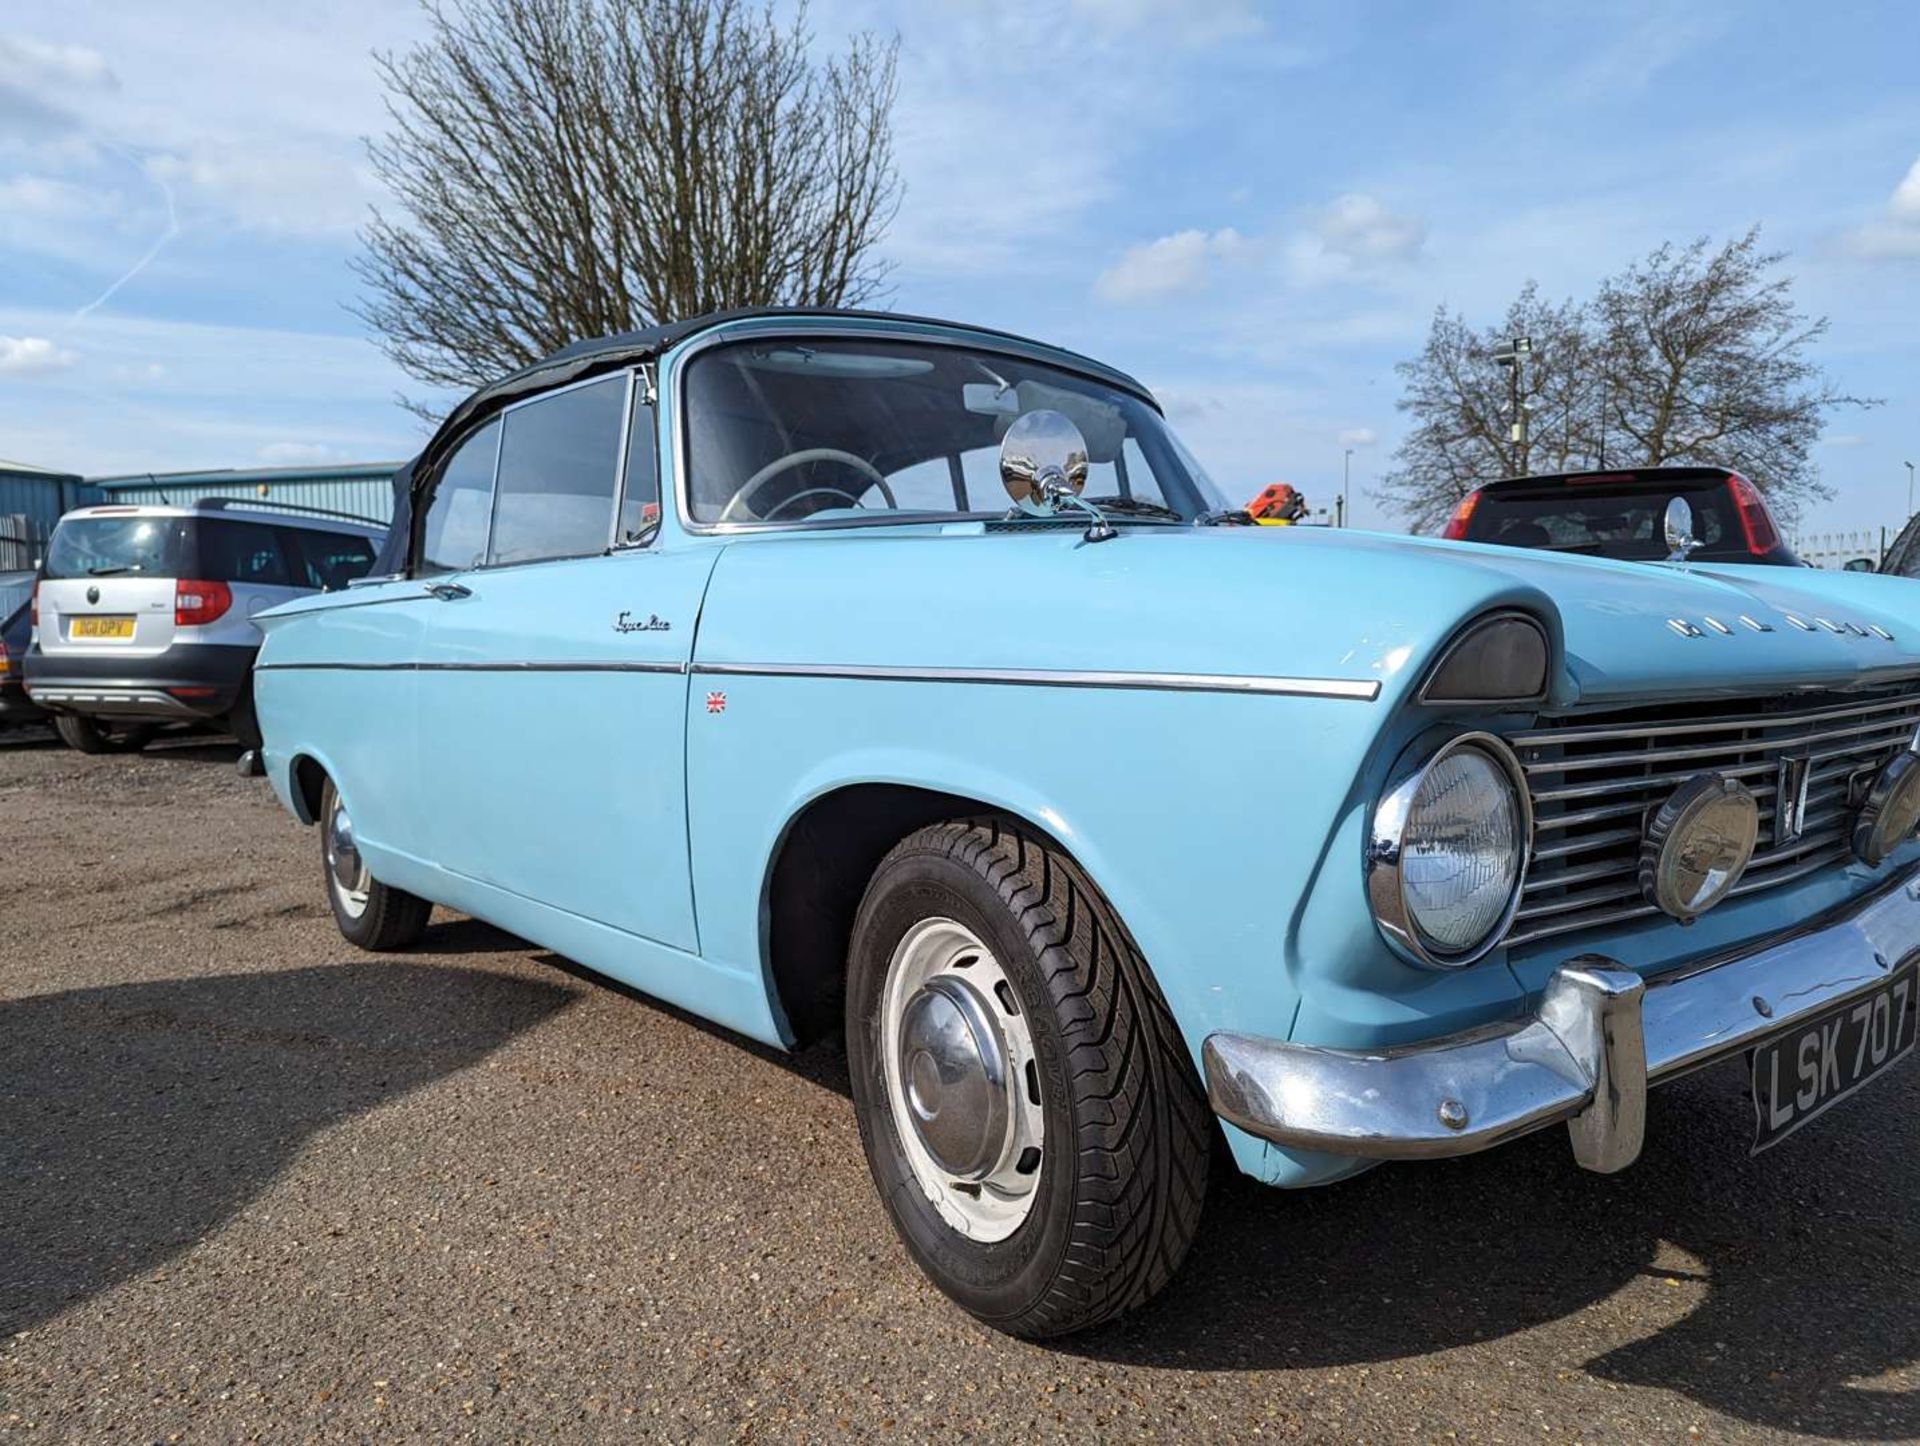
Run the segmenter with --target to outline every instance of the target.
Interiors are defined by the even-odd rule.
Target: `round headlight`
[[[1517,909],[1530,845],[1531,811],[1522,773],[1508,746],[1490,734],[1467,734],[1448,743],[1388,792],[1377,807],[1369,853],[1368,893],[1382,931],[1420,962],[1441,967],[1461,967],[1482,956],[1501,938]]]
[[[1920,756],[1905,751],[1891,760],[1876,776],[1855,823],[1851,843],[1856,855],[1869,866],[1878,866],[1893,849],[1913,835],[1920,822]]]
[[[1638,875],[1642,894],[1662,911],[1688,924],[1725,898],[1744,872],[1757,844],[1759,818],[1757,803],[1744,785],[1715,773],[1702,773],[1682,784],[1654,815],[1643,840]]]

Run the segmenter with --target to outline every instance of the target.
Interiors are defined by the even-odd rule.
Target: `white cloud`
[[[0,335],[0,375],[29,376],[64,370],[78,361],[77,354],[45,337]]]
[[[348,154],[312,146],[292,146],[273,153],[216,144],[196,146],[180,154],[152,157],[146,171],[162,184],[173,184],[242,223],[266,230],[296,233],[347,232],[366,219],[369,203],[379,195],[377,182],[364,165],[355,164]]]
[[[1308,285],[1339,280],[1412,260],[1422,249],[1427,233],[1426,221],[1417,215],[1394,211],[1374,196],[1350,192],[1308,214],[1306,231],[1288,247],[1288,266],[1296,282]]]
[[[1117,262],[1096,279],[1094,291],[1101,300],[1116,303],[1151,301],[1201,290],[1209,285],[1217,263],[1246,258],[1255,247],[1232,227],[1209,233],[1193,228],[1128,248]]]
[[[1822,444],[1831,447],[1847,449],[1865,445],[1867,441],[1866,435],[1859,433],[1838,433],[1821,438]]]
[[[100,52],[87,46],[52,44],[25,37],[0,37],[0,82],[26,86],[111,87],[117,84],[115,75]]]
[[[1887,201],[1883,214],[1848,233],[1845,240],[1848,249],[1860,256],[1877,259],[1896,258],[1920,258],[1920,159],[1916,159]]]
[[[1264,29],[1264,22],[1248,0],[1071,0],[1071,9],[1077,17],[1128,32],[1148,28],[1174,44],[1189,47],[1204,47],[1229,39],[1257,34]]]
[[[1378,439],[1375,430],[1365,427],[1343,429],[1338,435],[1338,441],[1343,448],[1369,448],[1375,445]]]
[[[334,447],[325,444],[283,441],[269,444],[258,449],[256,456],[264,464],[275,466],[317,465],[341,460],[342,454]]]

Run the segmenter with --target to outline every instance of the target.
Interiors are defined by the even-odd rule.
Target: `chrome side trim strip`
[[[1207,692],[1237,694],[1305,696],[1371,701],[1380,693],[1380,681],[1299,677],[1122,671],[889,666],[883,665],[695,662],[692,673],[723,676],[801,677],[936,683],[971,683],[992,685]]]
[[[509,661],[505,662],[277,662],[256,664],[256,671],[352,671],[562,673],[643,673],[682,675],[688,670],[684,664],[673,662],[574,661]]]

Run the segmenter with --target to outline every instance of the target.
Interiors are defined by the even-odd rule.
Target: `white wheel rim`
[[[888,1104],[895,1128],[919,1188],[949,1226],[969,1239],[986,1242],[1008,1238],[1031,1214],[1046,1161],[1038,1069],[1031,1031],[1012,984],[989,948],[970,929],[951,919],[936,916],[916,923],[900,940],[889,963],[881,1006],[881,1048]]]
[[[355,920],[362,916],[367,908],[371,879],[364,860],[356,845],[350,818],[336,795],[323,825],[324,849],[328,887],[342,912]]]

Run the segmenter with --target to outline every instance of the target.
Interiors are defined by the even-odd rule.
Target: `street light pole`
[[[1355,449],[1347,448],[1344,453],[1343,462],[1342,512],[1343,526],[1347,525],[1347,520],[1350,516],[1350,463]]]
[[[1911,460],[1904,463],[1909,475],[1908,519],[1912,517],[1914,509],[1914,491],[1915,465]]]

